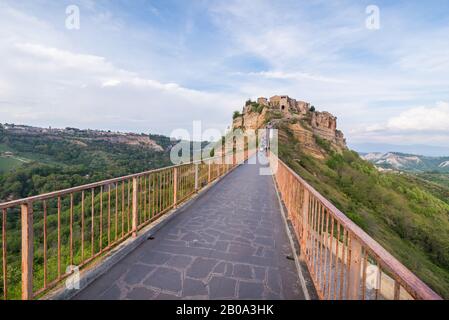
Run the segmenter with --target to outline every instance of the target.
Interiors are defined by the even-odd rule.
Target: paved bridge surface
[[[259,175],[260,165],[244,164],[234,170],[204,193],[171,220],[155,234],[153,240],[148,240],[78,294],[74,299],[305,299],[294,261],[286,258],[293,255],[283,219],[272,177]]]

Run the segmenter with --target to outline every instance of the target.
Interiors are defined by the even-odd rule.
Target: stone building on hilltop
[[[346,142],[342,132],[337,129],[337,118],[327,111],[321,112],[311,109],[310,103],[294,99],[286,95],[274,95],[268,99],[264,97],[259,97],[255,103],[248,99],[244,107],[242,114],[234,118],[233,123],[233,129],[240,128],[244,130],[256,130],[271,125],[276,126],[281,123],[285,123],[298,141],[301,141],[304,148],[308,149],[309,153],[317,157],[324,157],[319,147],[315,141],[317,137],[328,141],[338,148],[346,148]]]
[[[306,114],[310,109],[310,104],[306,102],[297,100],[290,97],[286,95],[275,95],[268,99],[264,97],[259,97],[257,100],[257,104],[268,107],[270,109],[277,109],[281,111],[286,115],[291,114]],[[243,113],[250,112],[252,106],[250,99],[246,104],[243,109]]]

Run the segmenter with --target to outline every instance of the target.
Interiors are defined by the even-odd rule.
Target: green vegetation
[[[1,143],[0,144],[0,152],[3,152],[1,153],[11,151],[13,150],[6,145]],[[2,132],[4,132],[0,130],[0,137],[3,136]]]
[[[70,136],[22,135],[10,134],[0,129],[0,152],[13,152],[13,156],[0,159],[0,167],[8,169],[0,173],[0,202],[44,193],[147,170],[170,165],[169,151],[174,142],[167,137],[158,135],[150,135],[151,139],[164,148],[164,151],[157,151],[141,145],[130,145],[96,140],[87,138],[78,143]],[[20,259],[21,247],[19,208],[8,209],[7,219],[8,285],[10,298],[20,298],[21,263]],[[34,210],[35,249],[34,262],[34,284],[36,290],[43,286],[43,220],[42,203],[36,203]],[[57,249],[57,207],[56,198],[48,201],[48,276],[50,281],[57,277],[56,253]],[[62,274],[70,263],[69,254],[69,233],[70,197],[61,197],[61,226]],[[74,196],[74,249],[74,264],[81,263],[80,238],[80,193]],[[86,195],[85,227],[85,246],[84,255],[87,259],[91,253],[91,196],[89,191]],[[123,215],[125,232],[129,226],[127,207],[128,197],[128,184],[124,183],[125,213],[121,212],[122,204],[121,196],[119,192],[117,216],[120,223],[117,226],[121,237],[121,220]],[[100,245],[99,241],[100,209],[100,191],[98,187],[95,191],[95,230],[94,251],[98,252]],[[107,229],[107,195],[104,189],[103,200],[103,230]],[[0,267],[0,300],[3,296],[2,265]],[[115,208],[115,197],[114,186],[112,186],[112,213],[114,218]],[[104,230],[102,240],[102,248],[107,245],[107,234]],[[115,222],[112,218],[111,237],[115,239]],[[165,188],[166,198],[170,199],[170,188]],[[156,200],[155,206],[162,205]]]
[[[264,124],[266,124],[273,120],[278,119],[282,119],[283,117],[283,115],[281,111],[277,110],[269,110],[266,114]]]
[[[429,174],[418,176],[409,174],[381,173],[370,163],[361,159],[357,153],[347,150],[338,153],[333,151],[329,144],[316,137],[316,143],[329,154],[323,161],[314,158],[304,152],[299,143],[286,131],[287,142],[279,144],[279,152],[282,159],[336,206],[382,245],[437,292],[449,299],[449,191],[448,176],[436,176]],[[428,182],[422,179],[433,181]]]
[[[245,106],[251,106],[250,110],[251,112],[260,113],[262,112],[265,106],[256,102],[251,101],[251,99],[250,99],[245,102]],[[234,114],[235,116],[235,111]]]
[[[234,120],[242,115],[241,114],[239,111],[234,111],[233,116],[233,120]]]
[[[449,173],[428,172],[427,172],[423,173],[417,174],[417,177],[429,181],[444,187],[449,187]]]
[[[328,153],[332,150],[330,141],[327,140],[320,137],[316,135],[314,135],[314,138],[317,144]]]
[[[261,113],[263,111],[264,107],[265,106],[258,103],[254,102],[251,105],[251,111],[257,113]]]
[[[0,173],[12,170],[20,166],[24,162],[21,162],[21,161],[11,157],[4,157],[0,156]]]
[[[70,258],[70,196],[61,197],[61,274],[64,274],[70,265],[79,265],[84,261],[92,256],[92,252],[97,253],[131,230],[130,210],[129,206],[131,183],[126,182],[122,184],[118,184],[117,195],[115,186],[111,186],[110,220],[108,217],[109,207],[108,203],[109,189],[103,188],[103,197],[99,188],[95,188],[95,194],[93,198],[90,192],[85,192],[84,223],[84,250],[81,249],[81,193],[74,194],[73,223],[73,264]],[[9,211],[7,224],[8,235],[7,239],[8,251],[8,296],[11,300],[20,298],[21,292],[20,283],[21,275],[20,222],[14,218],[20,215],[17,209]],[[33,207],[34,225],[34,248],[33,285],[35,292],[44,286],[44,273],[43,262],[44,257],[43,218],[42,203],[35,203]],[[47,202],[47,263],[48,267],[47,276],[48,281],[53,281],[58,277],[57,250],[58,237],[57,226],[57,199],[52,199]],[[161,199],[173,199],[173,193],[172,184],[154,174],[151,178],[152,183],[163,186],[157,190],[157,198],[155,191],[151,191],[152,202],[147,207],[147,202],[139,201],[139,224],[143,223],[166,208],[171,202]],[[194,182],[191,178],[186,180],[186,188],[180,191],[179,198],[183,197],[187,191],[191,191],[194,186]],[[145,182],[140,188],[139,199],[148,199],[149,193]],[[0,284],[1,297],[3,297],[3,280]],[[94,227],[94,239],[92,243],[92,220]],[[94,201],[93,220],[91,205]],[[0,280],[2,280],[2,273],[0,273]],[[146,180],[150,183],[150,179]]]
[[[169,165],[169,151],[157,152],[144,146],[113,143],[105,141],[89,140],[82,144],[76,143],[67,139],[55,139],[44,136],[32,136],[10,135],[3,134],[0,138],[0,143],[10,150],[14,150],[14,154],[33,160],[0,175],[0,201],[9,198],[20,198],[87,183],[111,178]],[[158,142],[167,147],[171,143],[169,138],[160,136],[153,136]]]
[[[4,154],[6,153],[10,153],[13,151],[11,148],[4,144],[0,143],[0,174],[4,172],[10,171],[21,166],[22,164],[27,162],[29,160],[22,158],[20,158],[14,155],[15,154],[9,155]],[[2,130],[1,132],[0,130],[0,138],[1,136]]]

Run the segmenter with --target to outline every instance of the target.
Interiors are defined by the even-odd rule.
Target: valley
[[[74,128],[59,129],[43,128],[19,125],[5,124],[0,126],[0,200],[11,200],[106,179],[168,165],[170,165],[169,152],[172,146],[178,142],[162,135],[141,134],[91,130],[82,130]]]

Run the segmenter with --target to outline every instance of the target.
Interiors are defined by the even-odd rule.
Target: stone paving
[[[294,261],[287,259],[292,253],[278,203],[277,197],[271,176],[258,175],[259,165],[245,164],[236,169],[215,185],[156,233],[153,240],[148,240],[77,295],[74,299],[304,299]]]

